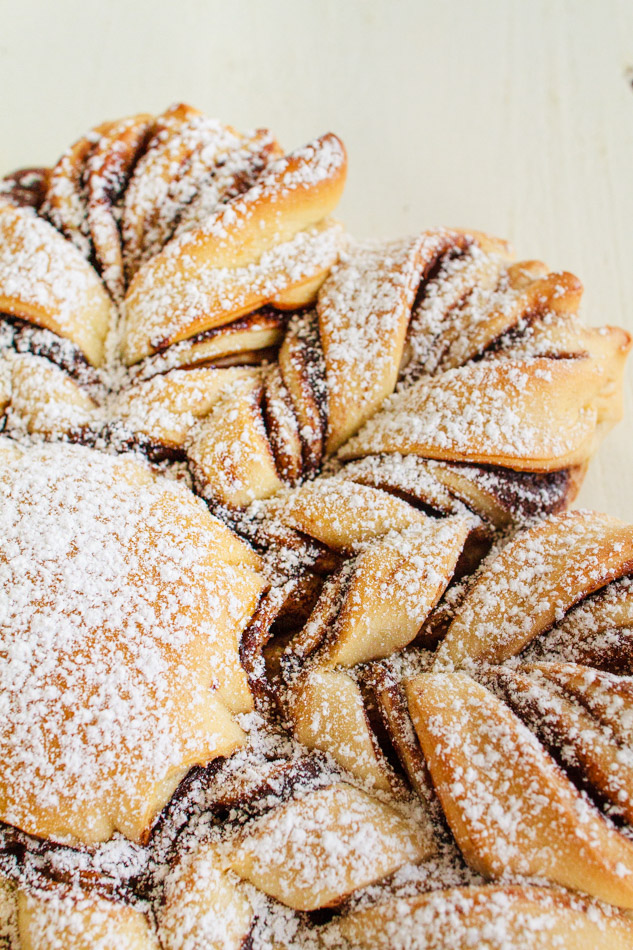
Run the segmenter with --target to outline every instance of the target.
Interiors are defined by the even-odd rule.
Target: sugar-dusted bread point
[[[103,417],[102,410],[88,392],[59,367],[43,357],[28,353],[10,353],[4,355],[10,379],[7,391],[9,398],[6,407],[9,418],[9,428],[14,426],[19,430],[25,428],[30,434],[52,436],[71,433],[96,422]]]
[[[499,662],[518,653],[537,636],[546,630],[574,604],[633,570],[633,532],[631,527],[609,516],[587,511],[571,511],[543,521],[520,535],[503,550],[487,572],[473,585],[457,613],[437,653],[436,668],[463,665],[470,662],[486,661]]]
[[[630,725],[633,718],[633,681],[572,664],[543,663],[522,665],[517,669],[495,668],[486,673],[486,680],[526,724],[532,729],[582,786],[605,805],[612,816],[625,819],[630,824],[633,820],[633,745]]]
[[[261,376],[242,373],[221,391],[211,410],[191,433],[189,456],[198,483],[209,496],[222,504],[236,507],[245,506],[256,499],[264,499],[278,492],[283,486],[276,470],[274,459],[262,417],[261,404],[263,394]]]
[[[335,451],[370,418],[393,391],[397,378],[412,306],[423,275],[452,243],[451,235],[431,232],[414,239],[388,244],[353,247],[332,272],[322,289],[318,302],[319,328],[325,363],[328,394],[328,418],[327,451]]]
[[[312,910],[338,904],[351,892],[395,871],[404,864],[421,860],[430,853],[429,842],[424,840],[415,825],[402,818],[395,810],[349,785],[339,784],[291,802],[246,826],[235,843],[227,846],[226,862],[238,874],[287,906],[301,910]]]
[[[134,363],[160,345],[178,341],[206,329],[226,323],[267,303],[284,303],[284,294],[306,285],[306,298],[294,297],[291,306],[298,307],[314,298],[316,277],[323,279],[339,253],[338,226],[325,220],[339,201],[345,179],[346,159],[341,141],[331,134],[272,164],[257,186],[231,200],[207,220],[203,227],[183,232],[139,272],[132,282],[126,297],[126,332],[124,354],[127,363]]]
[[[380,749],[368,720],[360,689],[347,672],[340,670],[317,669],[309,672],[297,686],[292,702],[292,714],[295,737],[306,747],[330,753],[339,764],[353,775],[375,789],[390,790],[394,783],[393,773]]]
[[[338,614],[318,654],[317,662],[330,667],[338,665],[346,666],[387,656],[412,642],[431,610],[439,600],[450,580],[468,532],[468,522],[455,518],[438,523],[431,520],[398,533],[393,532],[365,547],[350,566],[350,576],[346,578],[344,598]]]
[[[582,798],[529,731],[503,703],[464,673],[426,674],[412,678],[407,685],[409,708],[444,813],[467,862],[485,877],[494,880],[511,873],[539,877],[627,909],[633,908],[633,845]]]
[[[240,380],[256,379],[257,371],[246,367],[201,367],[188,370],[175,369],[138,382],[114,396],[108,408],[134,433],[140,433],[156,443],[171,448],[183,447],[196,420],[209,414],[215,403]]]
[[[322,478],[303,485],[290,492],[281,493],[267,503],[265,509],[267,516],[278,520],[286,526],[300,531],[326,544],[335,550],[352,552],[359,543],[377,539],[392,531],[428,523],[428,518],[405,501],[385,492],[337,478]]]
[[[376,414],[359,434],[350,440],[342,450],[341,457],[349,459],[372,453],[399,452],[433,458],[504,466],[517,471],[553,471],[584,463],[594,451],[597,428],[601,420],[599,409],[605,380],[601,367],[589,358],[563,359],[536,359],[524,361],[503,360],[475,363],[449,370],[430,380],[423,379],[392,400],[383,412]]]
[[[571,896],[566,891],[518,885],[497,886],[434,890],[428,894],[398,899],[352,913],[331,927],[331,939],[342,938],[343,946],[356,950],[383,948],[392,950],[469,950],[474,946],[491,950],[519,947],[523,950],[554,950],[560,946],[570,950],[628,950],[633,940],[633,928],[629,919],[617,913],[611,913],[598,903]]]
[[[104,358],[104,344],[113,316],[112,303],[96,272],[73,245],[67,241],[49,224],[29,211],[0,206],[0,311],[28,320],[71,340],[78,345],[91,364],[100,365]]]

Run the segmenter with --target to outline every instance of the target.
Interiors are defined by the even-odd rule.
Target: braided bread
[[[331,218],[347,174],[344,146],[331,133],[287,155],[266,129],[243,134],[180,104],[155,117],[145,114],[100,125],[72,146],[53,169],[22,169],[0,185],[0,482],[3,497],[0,565],[4,573],[0,803],[0,938],[13,948],[303,948],[633,947],[633,753],[630,725],[633,702],[633,528],[598,512],[568,511],[598,440],[621,416],[621,379],[631,337],[619,328],[586,328],[577,317],[582,289],[577,278],[534,261],[514,263],[506,243],[474,231],[435,229],[405,240],[359,245]]]

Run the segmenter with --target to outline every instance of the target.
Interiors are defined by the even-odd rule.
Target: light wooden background
[[[633,0],[104,0],[0,0],[0,172],[22,164],[51,163],[71,140],[97,121],[142,110],[156,111],[181,98],[242,128],[268,124],[289,148],[331,128],[345,139],[350,155],[350,172],[341,215],[358,236],[397,235],[435,224],[472,226],[510,237],[521,256],[543,258],[553,267],[574,270],[586,284],[584,315],[589,323],[608,322],[633,327]],[[601,447],[580,499],[633,521],[633,388],[629,371],[626,390],[627,416]]]

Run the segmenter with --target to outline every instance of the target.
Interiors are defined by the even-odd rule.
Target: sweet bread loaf
[[[599,439],[621,416],[621,380],[631,339],[623,329],[586,327],[577,316],[582,288],[577,278],[534,261],[514,262],[507,243],[474,231],[437,228],[398,242],[355,243],[332,216],[346,179],[346,149],[332,133],[286,155],[268,130],[241,133],[180,104],[156,117],[144,114],[100,125],[70,147],[54,168],[17,171],[0,185],[0,568],[3,578],[0,666],[0,939],[13,948],[248,948],[608,948],[633,947],[633,639],[633,528],[598,512],[568,511]]]

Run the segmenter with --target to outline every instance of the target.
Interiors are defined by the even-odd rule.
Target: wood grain
[[[0,117],[0,169],[54,160],[67,143],[97,120],[142,110],[159,110],[180,97],[241,127],[268,124],[289,148],[329,128],[341,134],[350,149],[350,177],[340,214],[358,236],[398,235],[433,224],[456,224],[489,230],[511,238],[519,254],[575,271],[586,285],[584,316],[589,323],[610,322],[633,328],[633,88],[627,71],[633,67],[633,4],[628,0],[389,0],[134,0],[111,0],[104,4],[82,0],[0,2],[0,77],[4,96]],[[633,520],[633,387],[629,371],[626,390],[626,419],[606,440],[588,476],[580,501]]]

